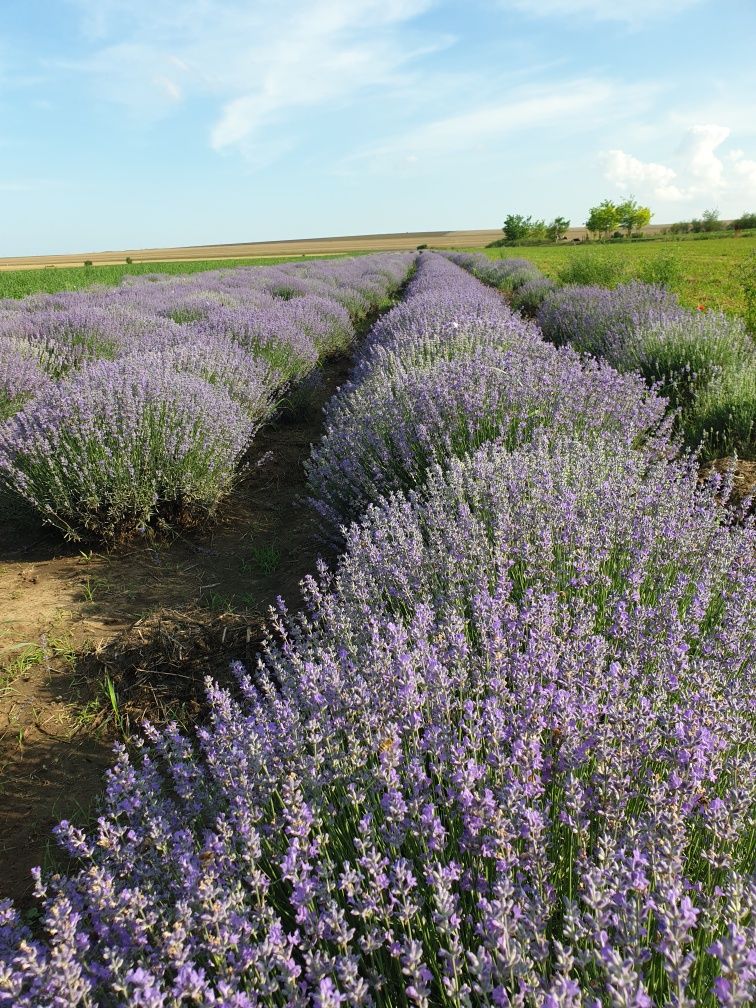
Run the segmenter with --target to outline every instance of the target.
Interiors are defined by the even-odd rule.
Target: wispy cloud
[[[647,101],[650,90],[644,86],[620,88],[610,81],[591,79],[559,81],[557,87],[521,87],[510,91],[505,98],[468,107],[452,115],[435,119],[357,152],[350,160],[355,166],[368,162],[377,166],[399,158],[412,163],[438,157],[468,156],[472,151],[499,151],[512,134],[521,131],[536,132],[551,128],[558,130],[565,128],[579,129],[581,123],[590,123],[591,129],[613,115],[629,114]]]
[[[218,151],[236,147],[254,155],[264,143],[267,148],[270,129],[298,109],[352,102],[371,88],[396,88],[407,68],[427,52],[447,44],[447,37],[417,39],[411,29],[411,22],[431,8],[438,0],[288,0],[286,5],[252,3],[247,0],[163,0],[159,4],[142,0],[103,0],[95,6],[84,0],[72,0],[81,10],[83,32],[95,47],[77,68],[92,75],[109,99],[120,102],[145,116],[162,115],[184,99],[199,96],[209,99],[217,109],[208,133],[211,146]],[[280,147],[281,137],[271,140]]]

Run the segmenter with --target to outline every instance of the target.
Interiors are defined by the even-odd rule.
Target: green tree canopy
[[[617,227],[619,223],[619,215],[618,208],[611,200],[605,199],[598,206],[590,208],[588,220],[586,222],[586,226],[589,231],[602,237],[605,237]]]
[[[532,216],[525,217],[518,214],[509,214],[505,219],[503,229],[506,239],[512,241],[528,237],[532,222]]]
[[[650,208],[639,205],[632,195],[627,200],[617,206],[618,217],[618,223],[626,230],[628,237],[635,231],[638,231],[649,224],[652,216]]]
[[[563,217],[555,217],[553,221],[548,225],[547,232],[547,236],[554,241],[558,241],[563,238],[570,226],[570,221]]]

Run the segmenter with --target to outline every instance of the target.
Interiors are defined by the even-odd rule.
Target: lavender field
[[[0,901],[0,1004],[24,1008],[215,1006],[625,1008],[752,1005],[756,1000],[756,529],[747,507],[728,505],[728,477],[700,478],[699,459],[682,442],[722,455],[752,445],[752,340],[738,322],[686,313],[663,291],[638,285],[611,292],[558,289],[527,264],[423,253],[128,283],[111,291],[29,298],[0,316],[0,479],[8,506],[23,507],[72,536],[118,539],[200,523],[219,509],[257,431],[330,353],[353,349],[352,372],[325,407],[325,428],[306,465],[310,504],[336,560],[304,580],[302,609],[277,601],[257,662],[235,663],[233,688],[207,680],[207,710],[195,729],[144,726],[141,738],[118,748],[96,818],[56,827],[66,870],[38,872],[34,911]],[[721,422],[703,418],[708,398],[724,404]]]
[[[386,302],[410,268],[411,256],[397,254],[334,262],[220,271],[183,278],[155,276],[130,280],[118,288],[36,295],[0,303],[0,421],[0,488],[72,536],[127,537],[155,523],[192,524],[212,514],[228,489],[259,426],[325,356],[347,348],[354,336],[354,325]]]

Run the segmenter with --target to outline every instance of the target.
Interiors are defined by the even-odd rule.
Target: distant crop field
[[[544,273],[555,279],[574,256],[595,255],[622,261],[626,266],[626,279],[632,278],[645,262],[661,256],[673,255],[682,266],[682,277],[678,292],[681,302],[688,307],[703,306],[743,315],[745,308],[743,292],[737,274],[738,266],[756,251],[756,237],[698,240],[659,241],[631,243],[539,246],[530,247],[486,248],[478,250],[493,258],[523,257],[533,261]]]
[[[196,261],[158,262],[140,262],[131,264],[55,267],[4,271],[0,271],[0,298],[21,298],[37,292],[54,293],[58,291],[88,288],[96,285],[115,286],[126,276],[153,274],[189,274],[204,271],[243,266],[268,266],[305,260],[339,258],[338,254],[295,256],[217,259]]]

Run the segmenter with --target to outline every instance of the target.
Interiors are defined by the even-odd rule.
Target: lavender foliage
[[[0,337],[0,423],[19,410],[26,401],[43,392],[49,387],[50,382],[33,347],[26,340]]]
[[[155,520],[191,522],[212,513],[220,497],[228,490],[237,465],[257,426],[221,385],[215,387],[194,374],[178,373],[169,360],[129,358],[114,362],[99,361],[57,385],[18,412],[0,430],[0,485],[35,508],[43,518],[75,538],[94,531],[109,538],[142,529]]]

